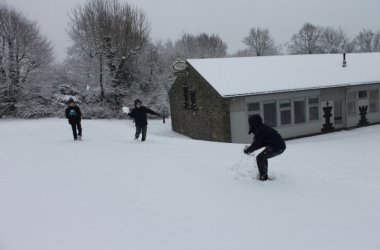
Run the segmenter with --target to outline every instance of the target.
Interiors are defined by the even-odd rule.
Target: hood
[[[255,132],[253,131],[258,127],[263,124],[263,121],[260,115],[254,115],[250,117],[248,121],[249,121],[250,130],[249,133]]]
[[[138,103],[142,104],[142,101],[140,99],[136,99],[134,102],[135,108]]]

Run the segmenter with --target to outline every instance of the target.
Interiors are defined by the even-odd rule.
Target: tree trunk
[[[105,93],[104,92],[103,75],[103,56],[100,52],[99,61],[99,81],[101,93],[101,102],[103,102]]]
[[[0,84],[2,84],[2,85],[6,83],[6,74],[4,64],[3,58],[5,53],[5,38],[3,37],[1,37],[1,44],[0,61]]]
[[[122,79],[121,78],[122,72],[128,58],[123,56],[120,61],[119,64],[119,65],[114,75],[113,76],[112,83],[113,81],[113,86],[116,87],[122,83]]]
[[[8,84],[9,82],[8,89],[9,95],[15,102],[17,97],[19,88],[17,79],[15,51],[14,52],[15,49],[13,45],[12,41],[8,41],[8,45],[9,53],[8,52],[9,58],[9,67],[8,72],[9,70],[8,80]]]

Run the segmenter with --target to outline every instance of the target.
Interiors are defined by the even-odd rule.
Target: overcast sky
[[[166,40],[170,37],[173,41],[178,38],[185,32],[197,34],[202,32],[218,34],[228,45],[228,52],[233,53],[245,47],[241,41],[248,34],[250,27],[258,27],[268,28],[278,44],[289,41],[292,35],[297,32],[306,21],[317,25],[341,27],[351,36],[356,35],[361,29],[366,28],[374,30],[380,30],[380,0],[241,0],[129,0],[127,2],[140,8],[145,11],[151,24],[151,35],[154,40]],[[0,0],[12,5],[32,19],[37,20],[42,31],[53,43],[57,59],[63,61],[67,47],[70,43],[67,34],[68,13],[78,4],[84,4],[86,0]]]

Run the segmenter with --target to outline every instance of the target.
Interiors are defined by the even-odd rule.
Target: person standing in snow
[[[82,114],[80,109],[76,104],[75,102],[71,97],[68,102],[68,107],[65,112],[66,118],[67,118],[70,125],[71,125],[74,138],[74,140],[81,140],[82,136],[82,132],[81,121]]]
[[[268,159],[277,156],[281,154],[285,151],[286,147],[285,143],[283,139],[279,133],[274,129],[264,124],[260,115],[254,115],[249,118],[249,125],[250,127],[249,134],[254,133],[254,139],[252,144],[244,149],[244,154],[249,154],[265,146],[265,148],[256,158],[257,164],[259,171],[260,176],[258,180],[264,181],[268,180]]]
[[[147,128],[148,123],[147,120],[147,114],[151,114],[153,115],[160,116],[161,115],[157,113],[146,107],[142,106],[142,101],[138,99],[137,98],[134,102],[134,107],[128,114],[130,117],[134,119],[135,125],[136,127],[135,140],[138,140],[139,137],[142,132],[142,139],[140,140],[144,141],[146,140]]]

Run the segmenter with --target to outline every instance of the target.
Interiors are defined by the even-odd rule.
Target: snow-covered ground
[[[0,250],[157,250],[201,250],[302,249],[353,249],[380,250],[380,244],[380,125],[287,142],[288,147],[284,154],[270,161],[270,176],[276,180],[262,183],[255,179],[256,169],[253,156],[247,156],[242,153],[243,145],[216,143],[191,140],[171,132],[170,125],[157,121],[151,121],[148,130],[148,141],[144,143],[132,141],[134,129],[131,121],[83,120],[84,141],[74,143],[67,120],[55,119],[31,120],[0,120]]]

